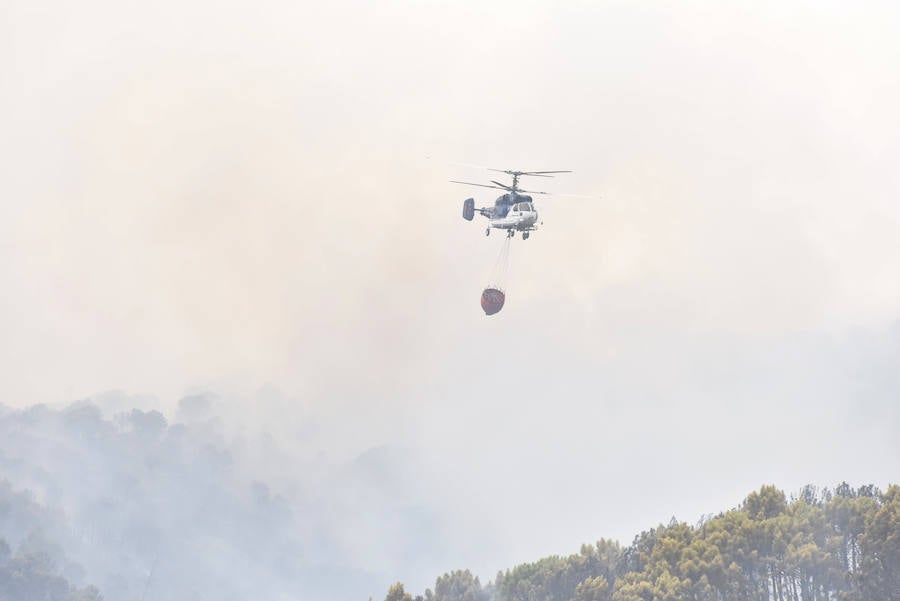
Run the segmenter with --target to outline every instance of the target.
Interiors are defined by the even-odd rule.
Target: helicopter
[[[539,214],[534,206],[531,194],[549,195],[549,192],[521,190],[518,186],[518,181],[521,176],[550,177],[560,173],[571,173],[571,171],[525,171],[489,169],[491,171],[502,173],[512,176],[512,185],[507,185],[490,179],[492,185],[452,180],[452,183],[505,190],[507,192],[496,199],[493,207],[484,207],[476,208],[474,198],[469,198],[464,201],[462,215],[465,220],[472,221],[476,212],[489,219],[489,223],[484,235],[489,236],[492,228],[506,230],[508,238],[513,238],[517,231],[522,231],[522,240],[527,240],[531,232],[538,229]]]

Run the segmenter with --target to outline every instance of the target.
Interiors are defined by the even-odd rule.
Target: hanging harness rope
[[[512,238],[506,237],[502,244],[493,268],[490,274],[489,284],[494,287],[502,290],[504,288],[509,267],[509,257]]]

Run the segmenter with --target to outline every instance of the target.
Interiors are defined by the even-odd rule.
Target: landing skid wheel
[[[490,235],[491,228],[489,226],[485,231],[485,235],[488,236]]]
[[[522,239],[525,240],[527,240],[529,237],[530,233],[528,232],[524,232],[522,235]]]
[[[509,238],[513,238],[515,235],[515,230],[509,229],[511,230],[507,230],[507,237]]]

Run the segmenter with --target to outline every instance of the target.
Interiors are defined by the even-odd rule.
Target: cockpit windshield
[[[527,212],[533,211],[533,209],[531,203],[525,202],[517,204],[517,210],[521,212],[524,212],[529,211]]]

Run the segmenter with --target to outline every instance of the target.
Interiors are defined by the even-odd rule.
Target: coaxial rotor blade
[[[540,175],[544,174],[567,173],[572,173],[572,171],[566,170],[556,171],[536,171],[520,172],[520,174],[525,175]]]
[[[489,169],[491,171],[499,172],[504,173],[515,176],[520,176],[524,175],[542,177],[554,177],[551,175],[546,175],[534,173],[523,172],[503,170]]]
[[[476,183],[468,182],[453,180],[448,180],[452,183],[456,183],[460,184],[467,185],[497,189],[501,189],[508,190],[508,188],[482,184]]]
[[[575,194],[559,193],[540,192],[519,190],[520,193],[536,194],[551,195],[557,197],[571,197],[575,198],[596,199],[601,197],[596,196]]]
[[[511,170],[496,169],[492,168],[487,168],[487,170],[506,174],[516,176],[522,175],[524,173],[523,172]]]
[[[568,173],[572,173],[572,171],[526,171],[504,170],[488,168],[491,171],[505,173],[509,175],[520,176],[525,175],[529,176],[550,177],[554,177],[547,174]]]
[[[504,189],[510,191],[512,191],[512,187],[511,187],[500,182],[494,181],[495,180],[490,180],[491,182]]]

